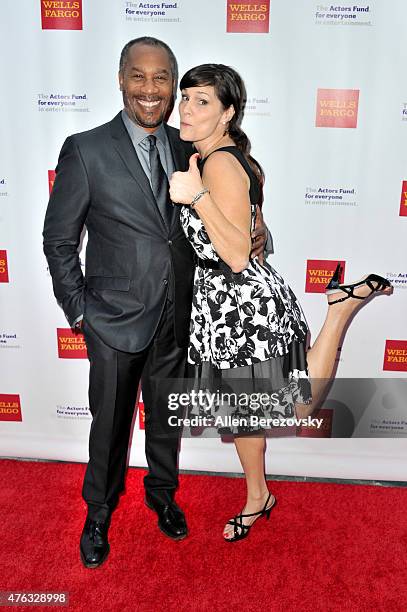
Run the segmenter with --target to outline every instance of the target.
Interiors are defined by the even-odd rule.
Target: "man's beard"
[[[163,110],[158,117],[153,117],[149,120],[142,116],[135,110],[126,93],[123,91],[122,93],[124,106],[127,113],[131,120],[139,126],[143,128],[154,128],[159,126],[163,122],[165,117],[165,113],[168,107]],[[161,98],[158,99],[161,101]]]

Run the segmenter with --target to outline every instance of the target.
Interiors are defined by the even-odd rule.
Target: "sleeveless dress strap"
[[[222,147],[214,150],[210,153],[204,158],[199,161],[199,166],[201,171],[208,158],[215,152],[224,151],[232,154],[241,164],[251,179],[253,174],[254,174],[247,160],[241,150],[239,148],[233,145]]]
[[[242,151],[235,146],[225,146],[214,150],[207,156],[198,162],[198,167],[202,176],[203,166],[208,158],[214,153],[218,151],[224,151],[231,154],[239,161],[249,178],[250,182],[250,188],[249,195],[252,206],[258,204],[261,198],[261,188],[259,180],[247,160]]]

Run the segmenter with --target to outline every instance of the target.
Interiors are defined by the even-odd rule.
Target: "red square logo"
[[[55,170],[48,170],[48,178],[49,194],[51,194],[53,187],[56,175]]]
[[[315,425],[306,426],[302,425],[298,427],[297,433],[297,437],[325,438],[331,438],[332,434],[333,415],[333,411],[330,409],[322,408],[317,410],[312,414],[312,418],[318,419],[322,419],[322,423],[319,428]]]
[[[338,263],[341,265],[341,270],[339,282],[343,283],[345,267],[345,261],[329,260],[307,260],[305,292],[310,293],[325,293],[326,287],[328,284],[334,273]]]
[[[61,30],[82,30],[82,0],[40,0],[41,6],[42,29]]]
[[[83,334],[75,333],[69,328],[57,328],[58,352],[58,357],[64,359],[87,359],[87,349]]]
[[[317,89],[316,119],[316,127],[357,128],[358,105],[359,97],[359,90],[339,89]]]
[[[383,370],[390,371],[407,371],[407,340],[386,340],[385,350],[384,357]]]
[[[270,0],[265,0],[260,3],[256,3],[249,0],[227,0],[227,33],[269,33],[270,6]]]
[[[402,187],[400,205],[400,216],[407,216],[407,181],[403,181],[402,183]]]
[[[20,395],[10,394],[0,394],[0,421],[22,421],[22,416],[20,399]]]
[[[0,283],[8,283],[9,281],[8,268],[7,255],[7,251],[5,250],[0,250]]]
[[[138,411],[139,425],[139,429],[144,430],[145,428],[145,417],[144,402],[143,402],[141,394],[137,404]]]

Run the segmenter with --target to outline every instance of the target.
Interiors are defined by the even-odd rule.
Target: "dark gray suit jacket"
[[[149,184],[119,113],[112,121],[89,131],[69,136],[63,146],[59,157],[55,181],[49,202],[44,225],[44,248],[53,282],[54,292],[71,325],[82,313],[86,322],[107,345],[123,351],[137,352],[145,348],[154,336],[165,302],[170,282],[174,282],[176,340],[181,347],[188,343],[193,274],[193,251],[181,228],[177,208],[170,230],[165,226]],[[192,150],[191,145],[180,140],[178,130],[165,126],[177,170],[186,171]],[[81,270],[78,252],[81,234],[85,225],[88,233],[85,276]]]

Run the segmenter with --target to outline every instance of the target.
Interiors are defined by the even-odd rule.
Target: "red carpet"
[[[1,561],[0,590],[69,591],[69,608],[42,608],[51,610],[164,612],[186,611],[291,612],[364,611],[407,611],[407,489],[316,483],[270,482],[278,503],[268,522],[261,518],[245,541],[229,544],[222,541],[221,533],[225,521],[238,510],[244,499],[244,480],[231,478],[183,475],[177,500],[187,514],[190,536],[181,542],[173,542],[161,534],[156,526],[155,515],[144,506],[142,488],[143,470],[129,469],[127,492],[114,515],[110,532],[111,553],[105,565],[95,570],[86,570],[79,561],[78,544],[86,510],[79,494],[85,466],[76,464],[26,462],[1,460],[0,523]],[[39,608],[15,607],[15,611]]]

